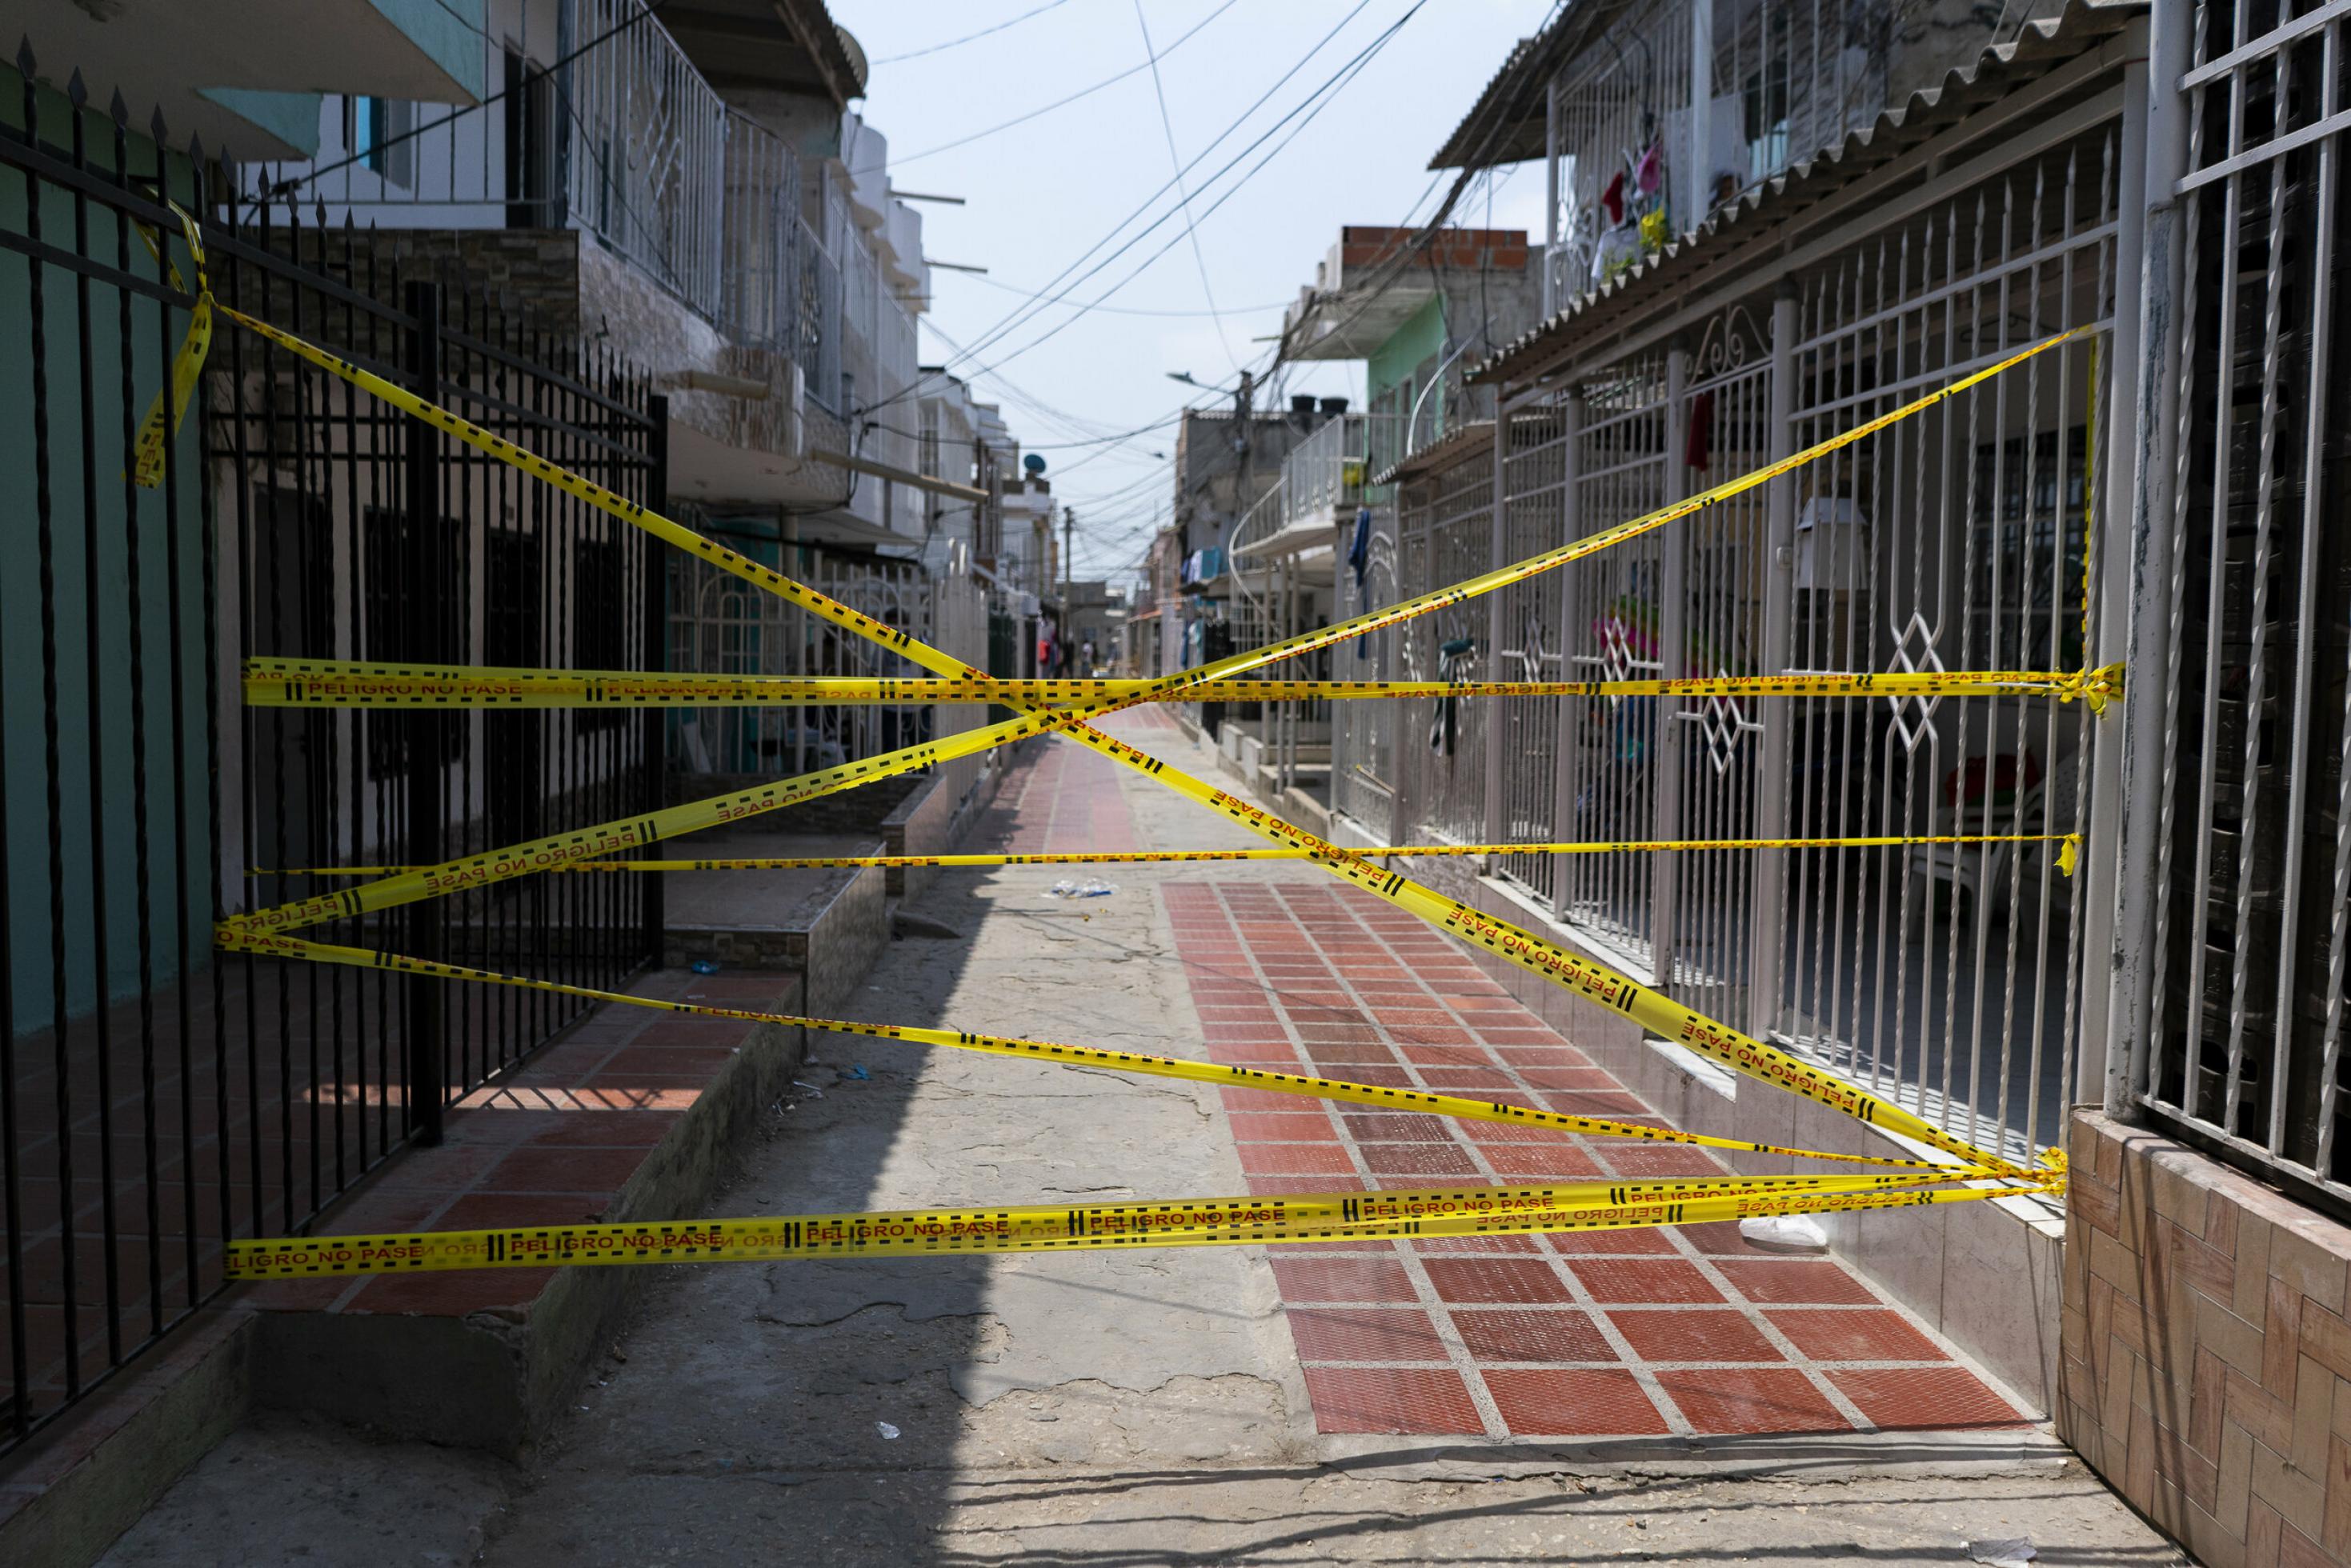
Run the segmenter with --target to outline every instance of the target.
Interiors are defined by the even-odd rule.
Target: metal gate
[[[340,884],[318,868],[436,860],[646,808],[659,798],[658,716],[584,711],[434,715],[243,707],[236,659],[254,654],[648,668],[661,606],[650,539],[436,435],[223,322],[188,418],[151,490],[132,483],[134,432],[189,326],[193,265],[160,196],[209,213],[206,168],[29,84],[19,129],[0,129],[0,171],[23,194],[0,227],[0,377],[23,416],[0,422],[26,557],[0,576],[0,689],[10,742],[0,793],[0,883],[10,901],[0,961],[0,1195],[5,1198],[4,1448],[41,1428],[216,1293],[223,1238],[294,1230],[410,1137],[434,1137],[445,1101],[511,1067],[582,1010],[569,999],[333,968],[212,959],[208,929],[220,916]],[[485,315],[481,291],[402,279],[361,233],[236,223],[206,223],[211,284],[221,298],[456,408],[471,420],[640,500],[661,494],[664,412],[622,367]],[[549,877],[310,929],[322,940],[382,946],[597,986],[619,983],[654,950],[659,901],[636,877]]]
[[[2347,330],[2330,296],[2346,274],[2344,169],[2351,112],[2342,72],[2351,6],[2336,1],[2301,11],[2221,3],[2166,10],[2149,140],[2150,266],[2167,273],[2181,308],[2148,336],[2148,512],[2137,521],[2158,576],[2135,604],[2134,643],[2158,661],[2160,702],[2133,705],[2133,795],[2155,805],[2153,875],[2126,880],[2118,931],[2139,992],[2119,999],[2117,1039],[2132,1049],[2124,1088],[2168,1127],[2340,1209],[2351,1197],[2342,1065],[2351,882],[2351,420],[2327,379]],[[2184,123],[2185,161],[2162,133]]]

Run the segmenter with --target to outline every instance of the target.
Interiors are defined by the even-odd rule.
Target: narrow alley
[[[1573,1236],[748,1264],[664,1270],[533,1466],[456,1488],[442,1451],[332,1434],[289,1417],[258,1423],[205,1459],[104,1561],[120,1568],[204,1559],[190,1542],[293,1547],[332,1512],[350,1524],[302,1559],[320,1565],[379,1562],[389,1539],[490,1564],[786,1562],[962,1563],[1662,1562],[1966,1561],[1965,1542],[2029,1536],[2053,1563],[2137,1564],[2183,1561],[1980,1375],[1837,1262],[1756,1252],[1727,1224]],[[1134,1048],[1641,1117],[1646,1109],[1511,1000],[1450,941],[1298,863],[1104,866],[1107,897],[1053,898],[1084,867],[948,871],[919,909],[960,937],[893,942],[847,1015]],[[1715,1169],[1706,1154],[1349,1107],[827,1035],[712,1212],[758,1214],[1031,1200],[1413,1188]],[[1238,830],[1073,742],[1032,742],[1008,774],[975,849],[1247,847]],[[1211,757],[1155,709],[1113,716],[1110,732],[1183,767],[1207,772]]]
[[[1943,1563],[1985,1568],[2351,1568],[2351,407],[2330,376],[2351,340],[2351,0],[0,0],[0,1568],[1187,1567],[1194,1564]]]

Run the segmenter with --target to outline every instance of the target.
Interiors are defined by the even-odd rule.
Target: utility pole
[[[1063,555],[1064,575],[1063,619],[1063,642],[1065,647],[1075,647],[1075,619],[1073,541],[1074,510],[1064,506],[1064,545]]]

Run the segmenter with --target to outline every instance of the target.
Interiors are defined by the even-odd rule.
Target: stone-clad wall
[[[2073,1127],[2063,1298],[2060,1435],[2129,1501],[2213,1567],[2351,1563],[2351,1321],[2346,1321],[2351,1230],[2164,1136],[2077,1111]]]

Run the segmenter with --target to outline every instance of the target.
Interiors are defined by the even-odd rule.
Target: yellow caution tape
[[[1051,865],[1296,861],[1311,858],[1310,851],[1299,848],[1127,851],[679,859],[632,859],[572,862],[552,868],[563,872],[652,873],[722,870],[774,870],[879,867],[976,867]],[[2081,842],[2079,834],[1849,836],[1841,838],[1540,842],[1495,845],[1445,845],[1356,847],[1351,852],[1365,858],[1397,857],[1459,857],[1531,854],[1585,854],[1901,847],[1914,846],[1979,846],[1997,844],[2059,844],[2058,868],[2069,877],[2076,870]],[[335,867],[249,868],[248,877],[398,875],[421,868],[408,866],[354,866]]]
[[[1735,1220],[1754,1216],[1857,1211],[1991,1199],[2052,1189],[2053,1182],[2038,1180],[2017,1187],[1896,1191],[1765,1190],[1680,1198],[1653,1183],[1623,1184],[1593,1197],[1577,1189],[1470,1189],[1426,1192],[1364,1192],[1301,1198],[1212,1199],[1073,1208],[935,1210],[231,1241],[225,1248],[225,1274],[234,1280],[475,1269],[769,1261],[827,1257],[1259,1244],[1597,1231]]]
[[[422,666],[361,661],[254,658],[244,666],[245,701],[256,707],[556,709],[598,707],[977,703],[1036,706],[1197,697],[1201,688],[1180,694],[1164,691],[1155,679],[848,678],[543,670],[468,666]],[[2101,711],[2117,675],[2113,668],[2085,671],[1904,671],[1580,681],[1293,680],[1220,680],[1207,690],[1226,701],[1268,701],[1427,697],[1795,697],[1836,698],[2044,694],[2064,702],[2082,696]]]
[[[1047,711],[926,746],[670,812],[717,814],[701,826],[1005,743],[1025,734],[1058,731],[1156,777],[1279,844],[1311,850],[1308,859],[1593,1002],[1612,1006],[1737,1070],[1953,1153],[2022,1173],[1896,1106],[1505,922],[1496,921],[1267,815],[1088,726],[1086,721],[1147,698]],[[1799,452],[1656,512],[1428,595],[1151,682],[1165,692],[1205,684],[1454,605],[1628,541],[1757,486],[1907,419],[2042,352],[2094,330],[2085,327],[2056,335]],[[301,339],[223,306],[236,323],[502,462],[506,462],[940,674],[977,676],[965,663],[766,568]],[[648,842],[672,813],[654,813],[634,822],[613,824],[240,917],[228,929],[284,929],[448,892]]]
[[[187,333],[173,358],[168,387],[169,412],[165,409],[166,392],[160,391],[136,432],[132,477],[141,488],[156,488],[162,481],[168,439],[180,429],[209,350],[213,333],[213,301],[204,275],[204,255],[200,235],[191,221],[183,226],[200,283]],[[154,233],[142,223],[138,230],[148,249],[162,267],[172,287],[185,289],[177,267],[170,263]]]
[[[1907,1158],[1830,1153],[1719,1137],[1617,1119],[1558,1113],[1424,1091],[1364,1085],[1251,1067],[962,1032],[758,1012],[650,998],[417,959],[386,952],[221,929],[218,940],[222,950],[511,986],[651,1010],[761,1023],[1202,1083],[1374,1106],[1384,1110],[1548,1127],[1573,1133],[1980,1177],[2001,1174],[1988,1163],[1956,1167]]]

